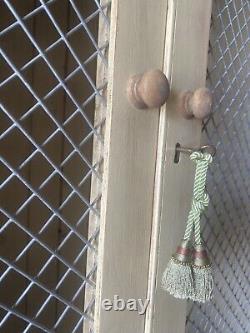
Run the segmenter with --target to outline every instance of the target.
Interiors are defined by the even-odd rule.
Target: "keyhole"
[[[178,164],[180,159],[180,151],[178,151],[178,147],[179,149],[181,145],[178,143],[177,143],[175,147],[175,150],[174,163]]]

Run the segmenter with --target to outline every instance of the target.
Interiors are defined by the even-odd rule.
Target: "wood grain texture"
[[[144,332],[145,318],[136,312],[122,311],[103,311],[101,307],[101,300],[107,298],[113,299],[115,293],[124,299],[135,298],[146,298],[147,292],[149,252],[150,246],[156,154],[159,114],[158,110],[137,110],[130,106],[126,96],[126,84],[129,77],[137,73],[143,72],[151,68],[162,68],[166,17],[166,1],[161,0],[156,2],[152,0],[140,1],[128,1],[116,0],[112,2],[111,25],[108,100],[108,111],[106,125],[106,132],[104,174],[104,183],[102,209],[102,220],[99,250],[99,264],[97,286],[97,300],[95,332],[106,333]]]
[[[176,299],[161,289],[161,277],[170,257],[184,233],[185,223],[191,202],[194,171],[194,167],[187,156],[182,155],[178,164],[174,164],[174,155],[176,142],[189,147],[200,145],[201,122],[195,119],[189,120],[184,119],[177,111],[179,93],[184,90],[193,90],[205,85],[208,45],[208,41],[211,12],[211,1],[195,0],[169,0],[165,53],[165,70],[170,80],[171,93],[167,105],[161,108],[155,190],[155,200],[150,263],[149,286],[149,296],[151,300],[151,306],[148,311],[145,332],[163,333],[181,333],[185,331],[186,303]]]

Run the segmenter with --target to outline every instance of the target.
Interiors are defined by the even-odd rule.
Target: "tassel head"
[[[206,250],[203,244],[197,244],[194,246],[193,257],[193,265],[198,267],[203,268],[207,266],[211,266],[211,263]]]
[[[192,254],[193,250],[189,240],[187,240],[183,239],[180,244],[177,248],[176,253],[172,255],[172,259],[178,263],[184,265],[191,264],[192,260]]]

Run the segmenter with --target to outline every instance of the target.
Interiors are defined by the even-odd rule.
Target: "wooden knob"
[[[206,88],[199,88],[193,92],[187,91],[181,94],[180,101],[179,109],[181,113],[185,118],[189,119],[193,117],[202,120],[209,116],[211,112],[212,100],[212,96],[210,91]]]
[[[142,74],[136,75],[130,78],[128,82],[127,89],[127,94],[129,102],[135,107],[139,109],[143,109],[158,108],[163,105],[166,101],[169,95],[170,91],[169,83],[167,78],[162,71],[156,69],[154,70],[150,70]]]

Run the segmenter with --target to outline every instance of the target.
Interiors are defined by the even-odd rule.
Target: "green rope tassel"
[[[207,153],[195,152],[190,155],[190,159],[196,163],[196,168],[193,192],[193,197],[191,209],[188,216],[187,223],[183,239],[177,249],[175,254],[171,258],[163,274],[162,281],[162,287],[175,297],[183,299],[191,299],[195,301],[204,302],[211,299],[213,284],[211,265],[206,251],[201,239],[200,226],[200,217],[203,210],[208,206],[209,198],[205,190],[206,177],[209,164],[212,162],[212,156]],[[192,244],[192,236],[194,232],[194,244]]]

